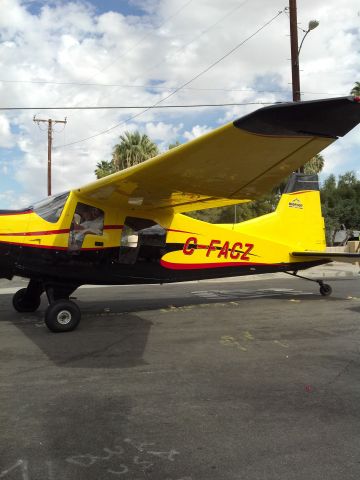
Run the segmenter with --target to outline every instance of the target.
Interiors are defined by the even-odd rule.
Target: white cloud
[[[165,143],[170,143],[177,140],[180,134],[180,130],[182,129],[183,125],[175,125],[169,124],[162,122],[150,122],[145,125],[145,132],[151,139]]]
[[[2,114],[0,114],[0,147],[9,148],[13,146],[14,146],[14,139],[11,133],[10,124],[9,120]]]
[[[212,129],[213,128],[206,126],[208,125],[196,125],[190,130],[192,131],[187,131],[183,134],[185,138],[189,141],[194,139],[202,135],[211,131]]]

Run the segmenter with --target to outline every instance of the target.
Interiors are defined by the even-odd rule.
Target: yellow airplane
[[[49,304],[45,313],[45,324],[54,332],[70,331],[77,327],[81,316],[80,308],[69,297],[82,284],[111,284],[115,285],[174,282],[274,272],[283,272],[298,276],[298,271],[329,262],[337,257],[324,252],[326,248],[317,177],[294,173],[274,212],[254,219],[233,225],[211,224],[185,216],[184,212],[241,203],[257,199],[319,152],[360,123],[360,100],[357,96],[332,99],[294,103],[278,104],[260,109],[190,142],[161,154],[145,162],[66,193],[50,197],[24,210],[0,210],[0,277],[10,279],[15,275],[29,279],[28,287],[20,290],[13,296],[13,306],[19,312],[33,312],[39,307],[41,294],[46,293]],[[320,294],[329,295],[332,288],[319,280]],[[359,259],[359,255],[340,254],[342,261]]]

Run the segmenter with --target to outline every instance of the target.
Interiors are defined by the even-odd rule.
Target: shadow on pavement
[[[206,285],[200,285],[203,289],[174,295],[173,291],[154,299],[153,290],[148,298],[132,293],[127,299],[111,300],[111,291],[100,290],[83,292],[79,295],[81,299],[77,301],[82,311],[82,320],[76,331],[60,334],[50,333],[44,323],[43,318],[46,302],[44,298],[39,311],[31,314],[20,314],[11,310],[11,295],[1,295],[0,313],[5,312],[4,317],[1,313],[0,321],[10,321],[40,349],[55,365],[70,368],[101,368],[105,369],[138,367],[147,363],[143,358],[152,324],[141,312],[158,310],[162,311],[208,304],[225,304],[240,303],[246,300],[260,302],[267,299],[277,299],[281,301],[293,299],[311,302],[323,300],[323,297],[302,291],[287,289],[244,289],[240,288],[230,291],[211,288],[205,291]],[[41,367],[29,361],[22,373],[31,372]],[[26,352],[19,352],[20,356],[26,357]],[[193,285],[194,290],[200,286]],[[109,299],[102,299],[107,295]]]
[[[81,325],[73,332],[54,334],[49,331],[43,321],[43,312],[39,311],[31,315],[24,316],[14,313],[14,325],[25,335],[56,365],[69,368],[103,368],[107,369],[118,368],[129,368],[146,364],[143,358],[152,322],[133,314],[122,314],[102,316],[84,314]],[[32,371],[40,367],[29,362],[27,367],[21,372]],[[19,352],[19,356],[26,355],[26,352]]]

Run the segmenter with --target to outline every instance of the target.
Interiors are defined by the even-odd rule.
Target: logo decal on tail
[[[303,209],[304,208],[302,203],[301,202],[298,198],[296,198],[290,202],[289,203],[289,208]]]

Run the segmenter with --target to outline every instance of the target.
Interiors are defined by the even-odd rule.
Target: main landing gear
[[[23,288],[16,292],[13,298],[13,305],[16,311],[21,313],[30,312],[35,312],[40,305],[42,294],[45,290],[49,304],[45,312],[45,324],[52,332],[65,332],[73,330],[78,326],[81,318],[81,312],[78,305],[68,298],[78,287],[78,285],[49,284],[31,279],[27,288]]]
[[[293,272],[283,272],[289,275],[294,276],[299,278],[317,283],[318,283],[319,287],[320,294],[323,296],[330,296],[332,292],[332,289],[330,285],[325,283],[321,280],[317,280],[302,276],[297,274],[297,270]]]
[[[50,330],[54,332],[65,332],[73,330],[77,327],[80,321],[81,317],[81,312],[77,304],[70,300],[66,299],[59,299],[61,300],[56,300],[49,305],[45,313],[45,323]]]
[[[20,313],[31,312],[35,312],[40,305],[41,300],[40,297],[44,290],[40,283],[33,280],[30,280],[27,288],[23,288],[17,291],[13,297],[12,301],[14,309]]]

